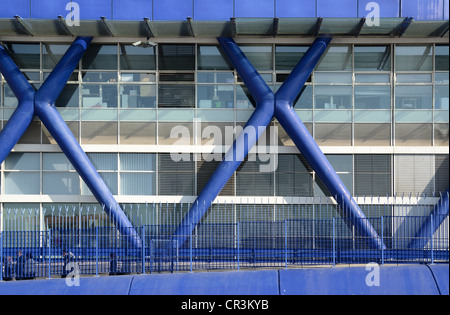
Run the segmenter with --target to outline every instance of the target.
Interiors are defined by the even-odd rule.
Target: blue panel
[[[213,0],[215,1],[207,0],[194,0],[194,20],[208,20],[212,21],[214,20],[218,21],[227,20],[234,16],[233,8],[233,0]]]
[[[141,20],[145,17],[152,19],[152,2],[148,0],[133,0],[132,5],[131,5],[129,0],[113,0],[113,15],[112,20]]]
[[[112,13],[112,0],[98,0],[94,1],[90,0],[76,0],[75,2],[79,4],[80,8],[80,14],[81,20],[99,20],[103,16],[107,18],[107,19],[111,19]]]
[[[36,19],[57,19],[58,14],[65,17],[71,12],[66,9],[66,5],[71,1],[61,0],[48,0],[44,1],[40,0],[31,0],[31,18]]]
[[[412,17],[416,20],[442,20],[444,13],[444,4],[443,0],[402,0],[401,9],[401,17]]]
[[[346,18],[357,17],[357,0],[317,0],[317,17],[341,17]]]
[[[17,0],[13,1],[0,1],[0,18],[12,18],[16,15],[18,15],[22,17],[23,18],[30,18],[30,0]]]
[[[262,17],[275,18],[275,5],[274,0],[236,0],[235,7],[235,13],[236,17]]]
[[[153,16],[154,20],[186,20],[187,17],[193,17],[193,0],[153,0]]]
[[[373,0],[359,0],[358,10],[358,17],[366,17],[373,10],[371,5],[366,9],[367,5],[370,3],[374,3],[378,4],[379,8],[380,18],[389,17],[399,17],[400,9],[400,0],[378,0],[374,2]]]
[[[282,18],[295,17],[316,17],[316,0],[306,0],[302,1],[294,0],[276,0],[276,17]]]
[[[443,295],[449,295],[449,266],[448,264],[446,265],[431,265],[429,266],[431,271],[432,271],[433,275],[436,280],[437,285],[442,296]]]
[[[449,0],[444,0],[444,20],[449,20]]]

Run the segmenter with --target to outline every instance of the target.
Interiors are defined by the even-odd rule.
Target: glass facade
[[[243,83],[218,46],[213,44],[169,43],[145,48],[120,43],[116,44],[94,44],[88,50],[56,103],[56,107],[114,195],[133,202],[133,196],[197,196],[221,160],[208,157],[211,145],[221,147],[231,143],[230,131],[243,126],[253,112],[255,103]],[[331,46],[310,77],[295,104],[296,111],[319,145],[325,148],[330,162],[351,192],[356,195],[389,196],[407,192],[435,194],[448,187],[448,178],[433,176],[435,167],[448,167],[448,155],[444,154],[449,142],[449,46],[438,44],[384,44],[371,45],[353,44],[337,44]],[[91,193],[44,126],[37,120],[32,123],[15,150],[1,166],[1,197],[25,196],[66,196],[74,199],[91,197]],[[280,148],[275,172],[260,172],[260,168],[269,162],[258,157],[246,159],[221,192],[221,196],[246,197],[317,197],[329,195],[321,182],[275,119],[270,125],[279,127],[276,145]],[[278,89],[308,48],[304,45],[241,43],[241,48],[273,91]],[[68,44],[4,42],[4,46],[32,84],[38,89],[68,48]],[[4,126],[17,106],[17,100],[3,77],[0,83],[0,127]],[[424,166],[434,170],[427,178],[429,183],[410,188],[407,180],[398,170],[403,167],[418,168]],[[413,154],[408,158],[394,152],[397,147],[408,147]],[[179,155],[173,155],[173,145],[186,146]],[[420,159],[425,146],[427,159]],[[370,152],[374,146],[380,148],[377,153]],[[436,150],[440,154],[430,154],[430,150]]]

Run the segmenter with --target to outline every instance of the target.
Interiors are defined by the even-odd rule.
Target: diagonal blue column
[[[362,236],[368,236],[367,240],[373,248],[382,249],[384,246],[381,239],[347,189],[297,114],[293,108],[293,103],[303,87],[304,83],[325,51],[332,38],[323,37],[316,39],[302,59],[294,69],[276,94],[275,116],[317,175],[330,192],[332,196],[337,196],[336,202],[339,204],[342,216],[348,218],[350,222]]]
[[[440,226],[449,215],[449,188],[447,191],[443,193],[439,201],[435,206],[429,217],[427,219],[422,225],[414,237],[409,246],[409,248],[414,249],[424,249],[424,248],[430,240],[432,235],[437,231]]]
[[[204,215],[220,192],[247,155],[249,151],[254,145],[270,122],[273,117],[274,111],[274,94],[235,42],[229,38],[219,38],[218,41],[222,46],[226,54],[234,66],[256,102],[256,108],[232,146],[209,180],[189,211],[180,224],[174,234],[174,239],[178,241],[178,245],[181,246]]]
[[[0,47],[0,72],[2,73],[18,100],[18,105],[14,112],[3,129],[0,133],[0,165],[4,161],[14,147],[26,131],[35,116],[34,107],[34,103],[35,91],[28,81],[1,45]]]
[[[84,181],[120,231],[127,238],[128,242],[137,247],[141,247],[140,237],[116,201],[106,185],[55,107],[56,100],[65,86],[67,81],[84,54],[93,38],[87,37],[78,37],[70,47],[52,72],[37,92],[31,91],[22,77],[17,74],[18,69],[14,68],[12,60],[0,54],[0,70],[5,71],[7,79],[19,99],[19,103],[24,103],[28,106],[17,107],[18,122],[22,112],[26,112],[27,117],[31,116],[31,121],[35,114],[39,117]],[[12,120],[12,128],[0,133],[1,147],[3,151],[3,141],[7,144],[14,146],[29,124],[23,117],[19,128],[13,125],[16,121]],[[8,137],[11,133],[14,137]]]

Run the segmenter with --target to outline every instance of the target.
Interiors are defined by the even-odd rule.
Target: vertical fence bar
[[[142,233],[141,231],[142,247],[142,274],[144,274],[146,273],[145,266],[145,260],[146,254],[145,256],[146,247],[145,236],[146,238],[145,229],[145,225],[142,225],[141,227]]]
[[[332,221],[332,229],[333,237],[332,241],[333,253],[333,267],[337,266],[336,265],[336,241],[335,224],[335,219],[333,216]]]
[[[384,240],[384,216],[381,216],[381,235],[382,243],[385,244],[386,244]],[[384,265],[384,247],[382,247],[381,250],[381,265]]]
[[[99,226],[95,227],[95,240],[96,248],[95,252],[96,270],[96,276],[99,276],[99,240],[98,242],[99,236],[98,234],[99,230]]]
[[[237,225],[237,270],[240,270],[240,225],[238,220]]]
[[[287,229],[287,221],[285,218],[284,222],[285,236],[285,269],[289,268],[288,267],[288,246]]]
[[[0,231],[0,282],[3,281],[3,261],[4,263],[3,254],[3,233],[4,232]],[[7,272],[7,264],[5,267],[5,275]],[[8,276],[7,274],[6,276]],[[7,263],[8,265],[8,262]]]
[[[433,224],[434,219],[433,214],[431,214],[430,217],[430,230],[431,252],[431,264],[434,264],[434,248],[433,241],[434,227],[433,229],[434,223]]]
[[[52,247],[52,229],[49,229],[48,234],[48,277],[50,280],[51,276],[51,265]]]
[[[190,261],[190,271],[192,274],[193,270],[193,238],[192,240],[193,235],[193,231],[194,227],[193,226],[190,230],[190,256],[189,254],[190,258],[189,257]],[[192,222],[191,224],[193,224]]]

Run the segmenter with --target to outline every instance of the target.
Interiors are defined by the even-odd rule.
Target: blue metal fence
[[[247,268],[288,268],[293,266],[314,265],[358,264],[373,262],[381,264],[396,263],[426,263],[449,262],[449,246],[448,217],[437,231],[428,237],[424,248],[411,248],[415,232],[426,220],[427,216],[383,216],[376,218],[366,219],[378,232],[387,248],[379,250],[372,248],[367,237],[360,236],[345,218],[317,219],[299,219],[276,221],[245,221],[233,223],[203,223],[196,226],[181,245],[173,234],[178,225],[143,225],[137,228],[143,243],[142,248],[133,248],[127,236],[123,236],[113,227],[97,227],[89,229],[51,229],[47,231],[5,231],[0,234],[0,253],[1,271],[0,280],[37,278],[63,277],[74,272],[84,275],[175,272],[217,269],[236,270]]]

